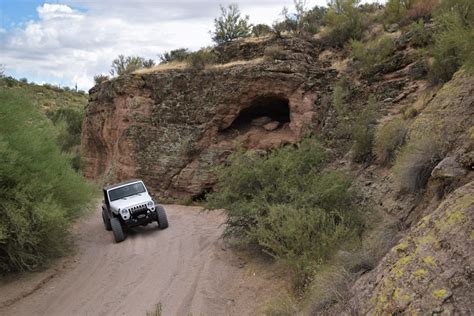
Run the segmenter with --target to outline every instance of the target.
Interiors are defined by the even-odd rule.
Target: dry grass
[[[442,146],[440,141],[431,136],[424,136],[426,137],[416,139],[407,144],[400,152],[397,157],[394,168],[394,171],[399,183],[399,188],[401,192],[408,192],[415,193],[425,188],[426,185],[430,177],[432,170],[441,159],[442,153]]]
[[[241,42],[244,43],[257,43],[264,42],[270,40],[273,36],[273,34],[270,34],[266,35],[258,37],[248,37],[241,39]]]
[[[398,118],[386,123],[378,128],[376,132],[375,139],[374,147],[373,151],[376,156],[379,163],[383,165],[387,165],[393,161],[398,150],[403,144],[405,140],[405,137],[408,131],[407,125],[404,120]]]
[[[145,68],[137,70],[132,74],[145,74],[159,72],[164,72],[170,70],[177,70],[186,69],[187,67],[187,63],[185,62],[170,62],[172,63],[168,63],[160,64],[156,66],[149,68]]]
[[[137,70],[132,74],[148,74],[153,73],[164,72],[172,70],[181,70],[188,69],[189,67],[188,63],[184,62],[173,62],[164,64],[160,64],[154,67],[150,68],[146,68]],[[224,64],[219,64],[209,65],[205,68],[210,69],[219,69],[228,68],[236,66],[249,65],[255,65],[263,62],[263,58],[257,58],[252,60],[240,60],[234,61]]]
[[[224,64],[218,64],[212,65],[208,68],[211,69],[216,69],[229,68],[234,66],[249,65],[255,65],[261,63],[265,59],[261,58],[254,58],[256,59],[248,60],[240,60],[234,61]]]

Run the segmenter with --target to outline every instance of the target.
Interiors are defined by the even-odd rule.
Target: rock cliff
[[[336,72],[328,68],[328,64],[317,60],[319,48],[310,42],[294,38],[282,39],[269,39],[264,45],[260,42],[236,43],[232,55],[228,52],[233,47],[223,46],[228,63],[209,67],[202,71],[187,69],[174,69],[123,76],[106,82],[91,89],[83,130],[82,146],[84,154],[86,176],[90,178],[110,177],[115,180],[137,177],[143,178],[157,195],[172,199],[198,197],[212,186],[214,180],[211,170],[219,163],[239,144],[245,148],[266,149],[283,144],[296,143],[309,131],[318,129],[322,123],[330,101],[327,93]],[[264,57],[264,47],[272,46],[279,52],[277,57]]]

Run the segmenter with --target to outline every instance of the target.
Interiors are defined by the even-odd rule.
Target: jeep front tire
[[[118,218],[114,217],[110,219],[110,222],[114,237],[115,241],[118,243],[124,240],[125,238],[124,232],[120,222]]]
[[[102,212],[102,217],[105,229],[108,231],[111,231],[112,229],[109,217],[105,209],[103,207]]]
[[[161,207],[160,205],[156,207],[157,217],[157,221],[160,229],[164,229],[168,227],[168,223],[167,216],[165,210],[162,206]]]

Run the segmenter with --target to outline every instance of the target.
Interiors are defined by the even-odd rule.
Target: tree
[[[213,41],[219,44],[235,40],[236,39],[251,36],[252,26],[249,22],[249,16],[241,17],[241,14],[237,4],[231,4],[226,8],[221,5],[221,17],[214,19],[215,29],[213,33]]]
[[[163,52],[165,53],[159,55],[159,57],[161,61],[161,63],[169,63],[174,61],[181,62],[186,60],[186,59],[190,54],[189,50],[185,48],[178,48],[180,49],[176,49],[169,52]]]
[[[142,64],[143,68],[151,68],[155,66],[155,61],[152,59],[147,59],[149,60],[144,60]]]
[[[305,34],[309,34],[311,35],[317,33],[323,22],[327,9],[323,7],[316,6],[310,10],[306,9],[306,0],[294,0],[295,13],[289,13],[288,7],[283,8],[281,15],[283,16],[283,20],[274,24],[273,27],[278,36],[281,36],[281,33],[286,32],[294,33],[300,35]]]
[[[124,55],[119,55],[112,63],[110,72],[112,76],[116,75],[121,76],[119,75],[129,74],[139,69],[144,68],[149,68],[155,65],[154,61],[150,59],[146,61],[143,57],[133,56],[129,56],[125,57]]]
[[[341,47],[350,39],[360,40],[365,27],[363,14],[358,10],[358,6],[361,0],[330,0],[328,3],[328,10],[325,16],[324,21],[329,31],[328,38],[331,45]]]
[[[5,66],[2,64],[0,64],[0,78],[3,78],[5,75]]]
[[[253,36],[258,37],[264,36],[272,33],[272,28],[269,26],[265,24],[258,24],[254,26],[253,25],[252,32]]]

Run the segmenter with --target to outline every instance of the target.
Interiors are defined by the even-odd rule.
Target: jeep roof
[[[133,179],[129,180],[118,183],[111,185],[106,186],[103,188],[105,191],[109,191],[110,190],[118,187],[125,186],[125,185],[137,182],[143,182],[142,180],[138,179]]]

